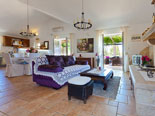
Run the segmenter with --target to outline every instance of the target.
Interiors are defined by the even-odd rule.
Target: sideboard
[[[95,67],[95,60],[92,56],[92,58],[84,57],[77,57],[76,60],[79,60],[88,61],[88,63],[92,69],[93,68]]]

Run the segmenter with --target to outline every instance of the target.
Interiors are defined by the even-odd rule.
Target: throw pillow
[[[49,62],[50,65],[54,65],[56,61],[55,57],[50,57]]]
[[[53,60],[56,58],[53,55],[46,55],[46,57],[50,65],[50,62],[52,63],[53,61],[51,59],[53,58]],[[50,61],[51,60],[51,61]],[[52,65],[52,64],[51,64]]]
[[[65,65],[68,66],[75,65],[75,61],[73,57],[74,56],[67,56],[63,58],[65,59]]]
[[[38,68],[39,71],[50,72],[54,72],[55,73],[64,71],[63,70],[63,68],[55,65],[40,65]]]
[[[55,59],[58,65],[60,62],[61,67],[64,67],[65,65],[64,60],[62,56],[56,56]],[[58,64],[58,62],[59,62],[59,63]]]

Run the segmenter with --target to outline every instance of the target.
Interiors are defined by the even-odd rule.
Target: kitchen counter
[[[130,73],[130,78],[131,78],[134,90],[134,92],[136,103],[136,107],[137,115],[140,116],[155,116],[155,81],[146,81],[143,76],[146,76],[141,74],[140,72],[140,68],[137,66],[130,65],[129,67]],[[147,72],[142,72],[145,73]]]
[[[139,67],[138,66],[130,65],[129,68],[130,72],[130,76],[134,77],[133,80],[134,85],[135,83],[135,88],[151,90],[151,91],[155,91],[155,81],[146,81],[140,72],[141,71]]]

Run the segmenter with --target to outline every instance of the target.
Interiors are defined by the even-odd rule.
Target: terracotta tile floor
[[[36,84],[32,82],[32,77],[30,76],[24,76],[12,78],[6,78],[4,69],[0,69],[0,116],[136,116],[135,109],[135,100],[133,95],[133,91],[131,89],[130,81],[128,77],[128,74],[124,74],[120,71],[115,71],[115,75],[122,76],[119,89],[117,97],[114,101],[114,99],[103,98],[105,97],[92,96],[88,99],[87,104],[83,104],[83,101],[78,100],[74,98],[73,97],[71,101],[68,101],[67,92],[67,86],[64,87],[58,90],[54,90],[54,89],[36,85]]]

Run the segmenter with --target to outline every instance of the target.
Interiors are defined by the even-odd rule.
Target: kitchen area
[[[30,44],[30,39],[17,37],[15,36],[6,36],[2,35],[1,37],[0,35],[0,67],[5,67],[6,65],[4,58],[2,57],[2,53],[8,53],[12,56],[10,57],[16,57],[16,56],[13,55],[18,55],[17,57],[25,57],[25,56],[28,57],[28,55],[33,54],[37,54],[37,56],[43,56],[47,54],[51,54],[51,50],[49,50],[49,43],[45,44],[48,45],[46,49],[43,44],[42,46],[41,43],[39,40],[39,38],[31,38],[35,40],[33,44],[33,48],[32,46],[31,48],[32,45],[30,45],[31,43]]]

